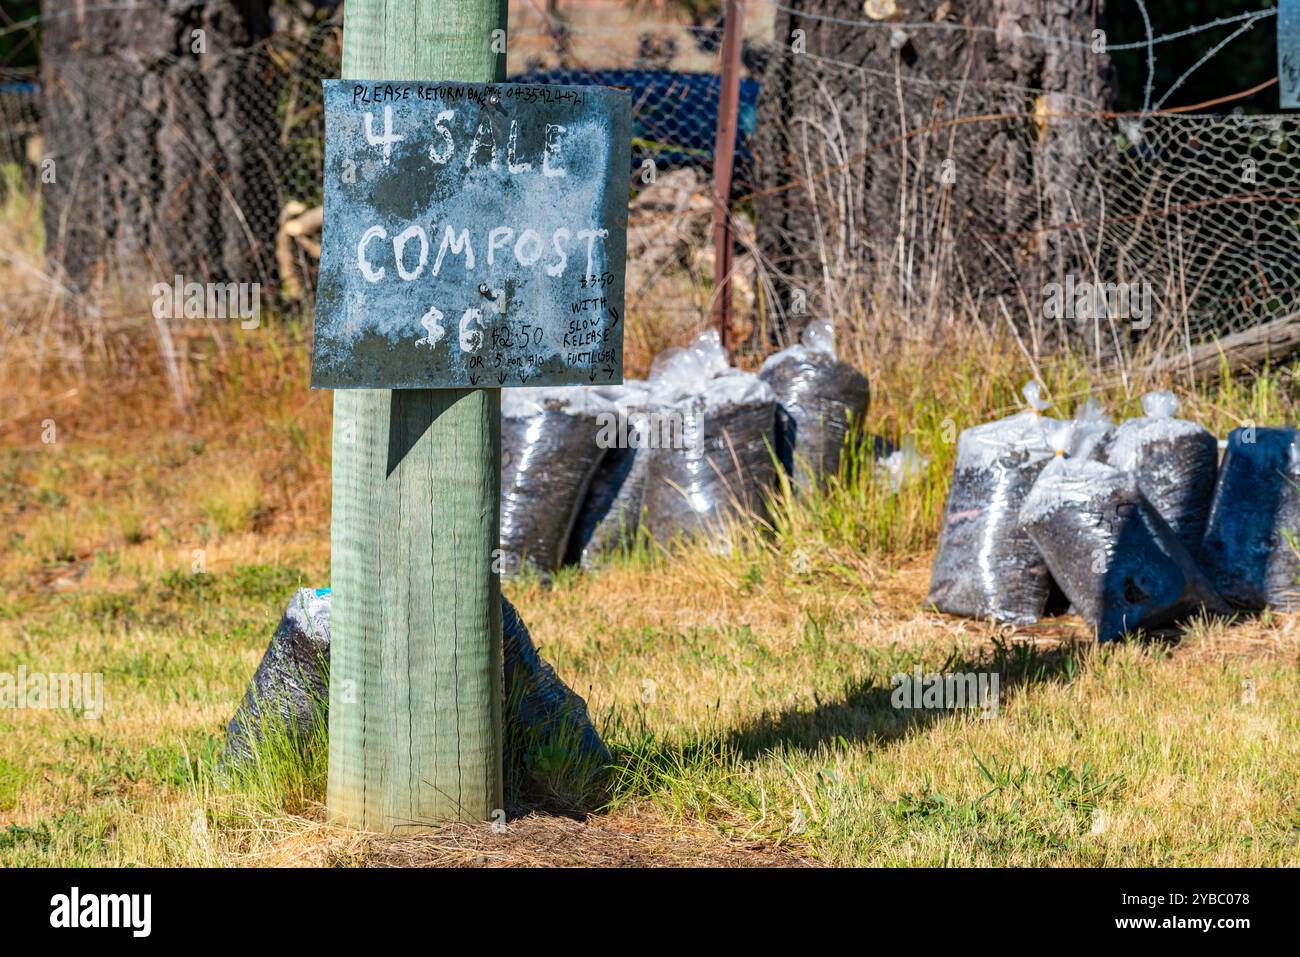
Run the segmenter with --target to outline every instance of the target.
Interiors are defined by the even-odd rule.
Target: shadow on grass
[[[900,688],[897,674],[887,681],[874,677],[849,683],[841,699],[775,713],[766,713],[729,733],[727,743],[741,758],[752,758],[774,749],[789,748],[811,751],[825,745],[860,743],[887,744],[942,720],[965,714],[994,714],[1024,686],[1036,683],[1069,683],[1079,671],[1081,653],[1091,645],[1064,645],[1044,650],[1033,644],[995,640],[994,647],[985,654],[966,656],[955,653],[938,667],[921,669],[921,690],[936,687],[929,679],[938,676],[941,704],[922,696],[922,707],[915,707],[910,685],[917,684],[917,671],[906,672],[910,686]],[[974,680],[961,681],[945,677],[974,675]],[[985,694],[967,692],[982,686]],[[895,706],[896,698],[908,706]]]

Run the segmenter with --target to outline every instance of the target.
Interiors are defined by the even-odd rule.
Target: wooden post
[[[499,534],[500,390],[337,390],[334,395],[332,554],[333,595],[327,805],[332,818],[360,828],[384,832],[421,827],[448,820],[487,820],[502,804],[502,646],[499,580],[492,567]],[[502,81],[507,0],[347,0],[342,71],[344,79]]]
[[[715,249],[713,319],[725,354],[731,358],[731,275],[733,267],[733,241],[730,211],[730,202],[738,113],[743,25],[743,0],[726,0],[722,57],[714,158],[713,207],[714,245]]]

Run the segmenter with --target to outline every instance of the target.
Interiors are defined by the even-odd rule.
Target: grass
[[[746,591],[743,584],[692,574],[706,587],[683,587],[682,558],[654,570],[625,564],[545,593],[539,587],[515,596],[559,672],[586,694],[618,758],[610,794],[596,819],[668,821],[688,834],[704,829],[721,845],[784,849],[803,858],[845,864],[1289,864],[1297,861],[1294,783],[1300,755],[1294,688],[1296,641],[1291,621],[1195,625],[1176,647],[1135,643],[1101,650],[1080,642],[1068,622],[1016,632],[938,619],[917,609],[923,566],[880,572],[876,599],[835,589]],[[190,587],[188,575],[169,576],[123,604],[95,595],[65,596],[19,621],[5,619],[0,667],[100,668],[107,688],[106,717],[97,723],[57,713],[11,712],[2,718],[6,757],[0,767],[0,853],[7,864],[328,863],[381,852],[385,838],[364,842],[319,822],[325,753],[319,738],[301,752],[273,736],[254,773],[226,788],[209,773],[226,722],[261,651],[291,576],[264,568],[236,568]],[[890,678],[919,661],[932,670],[996,669],[1007,677],[1000,715],[901,713],[889,706]]]
[[[7,864],[209,864],[624,863],[974,865],[1270,865],[1299,863],[1300,710],[1294,692],[1299,641],[1295,616],[1273,614],[1234,624],[1194,623],[1179,641],[1093,648],[1073,618],[1018,629],[944,618],[924,609],[924,591],[958,430],[1014,408],[1026,367],[994,344],[957,352],[936,376],[914,352],[873,368],[872,432],[914,437],[928,467],[896,495],[865,463],[850,463],[842,480],[814,497],[779,489],[767,528],[738,535],[731,554],[639,548],[594,574],[565,572],[547,587],[532,579],[507,586],[545,656],[587,700],[617,760],[603,791],[565,765],[562,750],[525,743],[518,751],[546,783],[543,794],[516,795],[517,818],[505,829],[453,827],[425,840],[358,835],[323,822],[324,740],[318,733],[299,748],[273,736],[255,774],[230,783],[211,771],[228,721],[294,587],[328,579],[328,395],[306,391],[306,350],[294,325],[270,325],[195,364],[196,401],[184,412],[168,402],[164,378],[146,365],[129,381],[94,367],[45,366],[35,389],[6,355],[4,443],[0,456],[0,670],[102,672],[106,713],[98,722],[55,711],[0,710],[0,862]],[[1182,392],[1185,411],[1221,433],[1238,424],[1295,420],[1292,368]],[[901,711],[890,706],[892,677],[917,665],[932,671],[997,670],[1004,684],[999,713]],[[1071,408],[1091,391],[1088,370],[1064,361],[1042,368],[1049,390]],[[1117,414],[1135,413],[1138,395],[1104,382],[1098,389]],[[42,442],[43,420],[58,424],[54,443]]]
[[[737,530],[729,554],[688,548],[669,553],[644,543],[595,574],[566,569],[548,585],[527,577],[505,589],[558,673],[585,697],[617,760],[600,788],[553,743],[514,734],[511,750],[536,786],[512,794],[508,827],[449,827],[427,838],[364,836],[324,822],[325,742],[320,727],[298,742],[273,732],[252,773],[231,780],[213,770],[228,722],[294,588],[328,583],[330,394],[307,390],[309,345],[304,324],[267,315],[258,330],[173,329],[182,365],[169,376],[140,310],[68,316],[53,308],[40,254],[39,206],[12,189],[0,214],[0,271],[7,310],[0,324],[0,671],[102,672],[106,699],[99,721],[60,711],[0,709],[0,865],[327,864],[347,865],[478,864],[1294,865],[1299,862],[1300,707],[1294,694],[1300,641],[1297,616],[1271,613],[1230,625],[1194,622],[1179,640],[1093,647],[1074,618],[1017,628],[940,617],[922,604],[959,430],[1019,408],[1019,386],[1036,373],[1063,415],[1094,394],[1117,416],[1136,414],[1145,387],[1174,386],[1187,414],[1221,435],[1239,425],[1297,421],[1296,365],[1198,384],[1105,373],[1072,356],[1032,357],[979,322],[948,324],[843,320],[841,342],[873,383],[868,431],[914,442],[926,466],[896,493],[866,459],[849,461],[840,479],[813,496],[777,489],[766,524]],[[1003,684],[998,713],[910,711],[891,706],[893,677],[919,666],[928,671],[997,671]],[[654,351],[692,331],[668,308],[630,316],[625,360],[630,374],[645,374]]]

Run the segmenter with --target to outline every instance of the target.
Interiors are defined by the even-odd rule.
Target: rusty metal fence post
[[[743,0],[727,0],[725,8],[724,36],[721,57],[721,72],[714,157],[713,198],[714,271],[713,321],[718,331],[724,353],[731,358],[731,274],[733,267],[733,240],[730,209],[730,200],[738,119],[743,23]]]

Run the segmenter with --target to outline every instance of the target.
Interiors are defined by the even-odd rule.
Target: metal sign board
[[[630,158],[630,92],[593,86],[392,82],[327,80],[323,81],[326,126],[323,235],[317,293],[312,386],[320,388],[484,388],[621,382],[628,185]]]
[[[1283,110],[1300,108],[1300,0],[1279,0],[1277,18],[1277,50],[1280,106]]]

